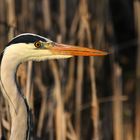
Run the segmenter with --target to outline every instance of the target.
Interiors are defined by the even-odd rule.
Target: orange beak
[[[108,54],[107,52],[94,49],[84,47],[80,47],[71,45],[62,44],[58,43],[54,43],[53,46],[54,47],[49,48],[52,52],[54,55],[63,55],[78,56],[103,56]]]

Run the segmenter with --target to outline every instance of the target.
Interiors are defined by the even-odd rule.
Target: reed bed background
[[[140,48],[139,44],[140,36],[140,19],[139,15],[140,11],[140,2],[135,0],[131,1],[121,1],[116,2],[113,0],[69,0],[0,0],[0,52],[4,49],[8,41],[18,34],[28,32],[39,34],[58,42],[83,46],[109,51],[110,53],[108,56],[100,58],[96,57],[78,57],[65,60],[53,60],[39,63],[31,62],[20,65],[17,73],[17,77],[21,90],[25,95],[30,106],[33,116],[32,120],[33,124],[31,139],[34,140],[115,140],[140,140]],[[8,140],[10,133],[10,126],[11,126],[8,106],[1,93],[0,96],[0,140]]]

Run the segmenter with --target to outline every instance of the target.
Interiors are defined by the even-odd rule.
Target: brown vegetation
[[[66,60],[57,60],[38,63],[30,62],[20,65],[17,76],[22,91],[25,95],[32,111],[33,117],[33,128],[31,137],[34,139],[49,140],[113,140],[139,140],[140,132],[140,108],[139,110],[140,90],[139,86],[140,78],[140,64],[139,66],[140,49],[138,49],[137,65],[136,80],[137,78],[136,93],[134,91],[135,84],[133,76],[136,74],[131,74],[133,78],[125,78],[124,72],[129,72],[129,70],[125,71],[116,59],[116,51],[112,49],[110,38],[114,38],[114,33],[112,23],[109,12],[109,1],[88,0],[16,0],[0,0],[0,51],[2,51],[9,40],[19,33],[28,32],[39,34],[51,39],[52,40],[69,44],[76,44],[94,48],[107,50],[111,52],[109,56],[101,58],[82,58],[84,57],[73,58]],[[8,106],[1,93],[0,96],[0,139],[4,139],[8,140],[10,133],[10,126],[11,126]],[[138,32],[138,42],[140,39],[140,21],[139,16],[140,6],[140,2],[136,1],[134,5],[135,13],[136,25]],[[130,99],[136,95],[136,105],[135,104],[135,98]],[[134,115],[134,111],[136,107],[136,115]],[[128,61],[124,57],[123,61]]]

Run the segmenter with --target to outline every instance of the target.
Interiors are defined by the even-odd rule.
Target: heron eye
[[[40,48],[41,46],[41,42],[40,41],[36,41],[34,44],[34,45],[36,48]]]

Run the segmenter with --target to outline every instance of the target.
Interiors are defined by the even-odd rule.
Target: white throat
[[[23,97],[20,93],[16,85],[16,77],[15,79],[16,70],[19,64],[20,64],[19,59],[17,59],[18,55],[17,57],[14,53],[9,53],[9,50],[7,49],[3,56],[1,64],[1,86],[3,94],[5,98],[8,102],[10,110],[12,126],[11,124],[11,131],[10,140],[27,140],[28,134],[28,125],[29,127],[28,120],[28,110],[27,106]]]

